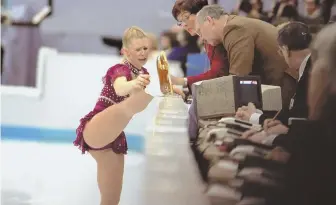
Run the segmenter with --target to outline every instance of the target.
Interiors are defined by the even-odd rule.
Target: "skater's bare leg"
[[[84,140],[90,147],[95,148],[101,148],[114,141],[120,134],[125,128],[129,122],[136,113],[140,112],[145,109],[152,99],[153,97],[149,95],[143,91],[139,91],[139,92],[132,94],[129,98],[122,102],[118,104],[112,105],[96,115],[87,123],[83,132]]]
[[[118,205],[119,203],[122,186],[124,167],[124,154],[117,154],[110,149],[98,151],[90,151],[90,153],[97,162],[97,177],[98,185],[101,195],[101,201],[100,205]]]

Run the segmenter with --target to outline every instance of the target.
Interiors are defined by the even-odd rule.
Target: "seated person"
[[[289,0],[280,0],[278,1],[277,1],[273,8],[271,14],[270,12],[270,17],[269,21],[272,22],[276,21],[282,18],[284,18],[290,20],[295,20],[298,16],[297,7],[294,3]]]
[[[335,174],[336,172],[336,162],[335,158],[336,154],[334,146],[336,142],[336,129],[335,125],[336,117],[336,59],[334,55],[336,52],[336,24],[331,24],[322,30],[318,35],[312,47],[312,69],[309,81],[308,103],[309,111],[309,120],[294,121],[288,128],[278,121],[273,121],[263,128],[267,134],[272,133],[280,134],[271,143],[277,147],[271,155],[271,159],[286,161],[285,184],[285,194],[280,204],[293,205],[305,205],[336,204],[335,196],[336,192],[335,186],[336,182]],[[262,138],[255,138],[259,134],[249,135],[244,132],[244,137],[257,142],[262,142]],[[276,202],[279,204],[279,198]],[[271,124],[276,126],[269,126]]]
[[[263,1],[261,0],[249,0],[250,4],[251,2],[252,8],[250,12],[247,17],[260,19],[261,20],[267,21],[268,19],[267,13],[265,11],[264,13],[263,6]]]
[[[150,43],[149,50],[149,59],[156,59],[159,54],[159,45],[158,40],[155,34],[151,33],[147,33],[148,38]]]
[[[232,15],[234,15],[247,16],[250,12],[252,10],[252,6],[249,0],[244,0],[240,1],[237,2],[239,2],[237,7],[232,13]]]
[[[295,93],[291,100],[289,108],[283,108],[277,116],[277,119],[281,121],[283,124],[287,124],[289,117],[308,118],[308,106],[306,100],[307,96],[308,84],[308,76],[311,68],[310,51],[309,46],[312,40],[312,36],[307,25],[299,22],[292,22],[286,24],[279,30],[278,39],[279,49],[286,61],[289,66],[289,68],[296,72],[299,72],[299,79],[297,88]],[[250,121],[251,123],[258,124],[258,123],[263,124],[264,120],[270,117],[273,117],[277,114],[273,113],[262,114],[264,113],[257,111],[254,105],[250,103],[250,105],[242,107],[238,109],[236,114],[236,118],[243,120]]]
[[[166,52],[167,58],[169,60],[173,60],[175,59],[170,59],[169,56],[172,53],[176,52],[175,50],[179,51],[180,44],[179,43],[177,40],[177,34],[171,31],[165,31],[161,33],[160,40],[160,45],[162,50]]]
[[[267,21],[268,19],[267,15],[263,10],[263,4],[262,0],[243,0],[239,2],[238,7],[239,8],[231,14],[237,15],[244,16],[251,18],[254,18]]]
[[[303,18],[304,22],[309,23],[322,23],[322,9],[320,5],[320,0],[305,0],[304,5],[305,3],[305,9],[302,16],[301,17]]]
[[[333,15],[334,17],[336,14],[336,1],[334,0],[324,0],[321,2],[322,12],[323,23],[327,24],[331,19]]]

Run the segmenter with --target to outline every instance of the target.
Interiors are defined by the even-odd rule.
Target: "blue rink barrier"
[[[76,136],[75,130],[71,129],[52,129],[48,128],[28,127],[23,126],[5,125],[1,125],[1,140],[29,141],[45,143],[71,143],[75,140]],[[140,135],[128,134],[126,132],[126,135],[129,151],[142,152],[144,151],[144,137]]]

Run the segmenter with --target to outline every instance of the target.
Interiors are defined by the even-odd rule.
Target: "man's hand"
[[[251,120],[250,119],[252,114],[257,112],[257,110],[254,104],[252,103],[248,103],[248,106],[243,106],[239,108],[238,109],[235,116],[238,120],[239,119],[247,121]]]
[[[262,143],[267,137],[267,133],[263,131],[260,131],[262,132],[252,129],[251,129],[247,131],[242,134],[242,138],[250,140],[257,143]]]
[[[184,100],[186,96],[185,95],[181,89],[177,88],[174,86],[173,87],[173,92],[179,95],[180,95]]]
[[[263,127],[265,132],[269,135],[273,134],[277,135],[282,134],[286,134],[288,131],[288,127],[282,124],[279,120],[267,119],[266,119]]]
[[[145,74],[140,74],[137,78],[129,82],[132,84],[132,88],[133,90],[137,90],[144,89],[150,82],[150,76]]]
[[[273,160],[282,162],[286,163],[290,157],[290,154],[280,147],[277,147],[273,149],[267,158]]]
[[[171,83],[174,85],[180,85],[184,86],[185,82],[184,83],[184,78],[178,77],[176,77],[172,75],[170,75]]]

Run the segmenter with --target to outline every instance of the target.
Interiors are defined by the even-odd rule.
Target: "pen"
[[[280,109],[272,119],[273,120],[275,120],[278,115],[279,115],[281,111]]]
[[[272,119],[273,122],[279,114],[280,114],[281,110],[279,110]],[[263,126],[259,131],[260,132],[264,131],[264,130]]]

